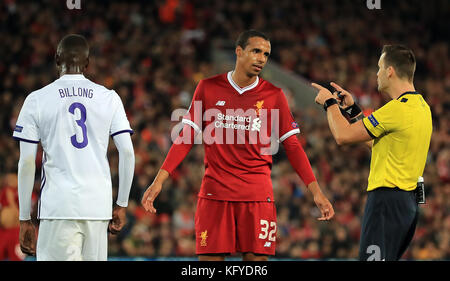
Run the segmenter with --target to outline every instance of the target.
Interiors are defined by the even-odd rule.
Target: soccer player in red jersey
[[[162,188],[163,183],[185,157],[193,146],[195,134],[202,133],[205,152],[205,172],[200,190],[195,217],[196,241],[196,252],[201,260],[224,260],[226,254],[238,252],[243,253],[243,260],[268,260],[268,256],[275,254],[277,224],[271,177],[272,155],[278,147],[278,143],[282,143],[291,164],[313,195],[315,203],[321,212],[320,220],[330,220],[334,215],[334,210],[328,199],[323,195],[312,171],[309,161],[296,136],[300,130],[291,113],[285,96],[281,89],[264,80],[258,76],[268,60],[271,50],[270,40],[262,33],[254,30],[249,30],[242,33],[237,40],[235,53],[237,57],[234,71],[201,80],[198,85],[188,112],[183,118],[184,128],[172,146],[162,166],[153,182],[144,193],[142,204],[147,211],[156,213],[153,203]]]

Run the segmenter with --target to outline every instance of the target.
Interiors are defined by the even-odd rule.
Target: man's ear
[[[238,57],[242,56],[243,52],[243,50],[241,46],[237,46],[235,50],[236,56]]]
[[[55,54],[55,62],[57,67],[60,67],[61,63],[61,60],[59,54]]]
[[[390,77],[394,77],[393,76],[395,73],[396,75],[395,70],[392,66],[389,66],[387,69],[387,77],[392,78]]]

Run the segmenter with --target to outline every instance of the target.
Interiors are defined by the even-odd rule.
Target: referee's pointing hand
[[[315,83],[310,83],[312,84],[310,85],[319,90],[319,91],[315,99],[315,102],[320,105],[323,105],[327,99],[328,100],[329,98],[333,98],[333,94],[327,89],[324,87],[320,85]]]

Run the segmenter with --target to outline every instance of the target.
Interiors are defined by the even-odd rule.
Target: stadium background
[[[163,190],[156,202],[157,215],[147,215],[139,203],[144,191],[153,179],[171,145],[170,132],[175,123],[169,119],[173,110],[188,107],[198,80],[226,70],[214,57],[220,51],[234,52],[229,47],[243,29],[254,28],[263,31],[270,37],[272,46],[271,61],[276,69],[294,76],[303,84],[314,81],[324,84],[335,81],[352,92],[367,113],[386,103],[376,91],[377,62],[383,43],[403,43],[414,50],[417,61],[415,84],[430,105],[433,113],[433,133],[424,177],[426,182],[427,204],[421,207],[418,227],[413,242],[403,258],[417,260],[450,259],[450,171],[449,112],[450,98],[449,22],[450,6],[447,0],[425,1],[381,1],[381,9],[369,10],[365,0],[337,1],[303,0],[299,1],[271,0],[251,1],[236,0],[220,1],[186,0],[132,1],[95,1],[81,0],[81,10],[67,10],[66,0],[28,1],[4,0],[0,5],[0,129],[0,195],[17,189],[18,144],[11,137],[15,122],[26,95],[58,78],[53,62],[56,44],[66,33],[80,33],[86,36],[91,46],[91,60],[86,76],[96,82],[116,90],[121,97],[135,133],[132,137],[136,156],[135,174],[127,214],[129,223],[120,234],[109,238],[109,255],[111,259],[195,259],[194,216],[196,197],[203,173],[203,147],[196,145]],[[291,109],[302,131],[300,138],[321,186],[334,205],[336,216],[331,222],[317,222],[318,211],[308,191],[292,169],[282,150],[275,156],[272,175],[278,216],[277,259],[353,259],[357,257],[360,231],[371,152],[359,145],[338,147],[332,137],[321,108],[311,103],[314,98],[311,90],[300,93],[292,87],[283,87],[289,100]],[[115,191],[118,183],[118,154],[112,143],[108,152]],[[17,212],[3,203],[2,209],[11,229],[17,226]],[[35,193],[39,193],[41,160],[37,157]],[[0,242],[6,240],[4,225],[0,230]]]

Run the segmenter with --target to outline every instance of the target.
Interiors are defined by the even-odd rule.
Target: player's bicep
[[[202,118],[204,111],[204,103],[203,99],[204,93],[204,83],[202,79],[197,86],[195,91],[190,105],[188,109],[186,114],[183,116],[182,123],[190,126],[195,129],[196,133],[200,133],[202,130]]]
[[[18,140],[31,143],[38,143],[40,139],[38,121],[37,105],[36,101],[32,95],[30,94],[25,100],[18,117],[15,128],[13,133],[13,137]]]
[[[401,127],[402,121],[401,115],[402,109],[397,101],[393,100],[363,119],[362,121],[368,132],[375,138],[381,137],[381,136],[397,130]]]
[[[279,96],[277,104],[278,111],[272,113],[272,118],[275,123],[273,125],[276,133],[278,133],[279,141],[282,142],[291,136],[300,133],[300,129],[298,124],[295,120],[292,114],[287,101],[285,94],[280,90]]]
[[[116,106],[112,119],[110,127],[110,135],[113,137],[120,134],[125,133],[133,134],[134,133],[130,126],[124,107],[122,102],[119,96],[114,92],[116,100]]]
[[[348,132],[348,134],[347,139],[352,141],[348,141],[347,143],[353,143],[366,142],[370,141],[376,137],[367,129],[362,120],[360,120],[350,125]]]

